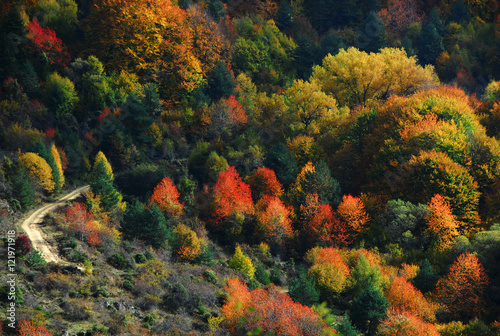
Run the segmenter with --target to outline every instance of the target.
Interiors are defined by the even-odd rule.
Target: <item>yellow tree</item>
[[[27,172],[29,176],[35,179],[42,187],[46,192],[50,193],[54,191],[55,187],[55,183],[53,177],[52,170],[48,163],[41,157],[37,154],[29,152],[28,153],[22,154],[19,158],[19,163],[23,169]]]
[[[455,237],[459,236],[458,226],[459,228],[458,222],[452,212],[450,205],[448,204],[443,196],[436,194],[432,198],[428,204],[430,210],[430,214],[426,221],[427,227],[426,231],[432,236],[437,238],[436,250],[446,250],[451,248],[455,241]]]
[[[229,262],[229,267],[238,270],[242,272],[246,275],[251,279],[254,277],[255,271],[256,270],[250,258],[242,252],[241,248],[238,244],[235,249],[235,252],[233,256]]]
[[[311,80],[316,81],[320,84],[323,91],[334,96],[340,106],[346,106],[353,107],[359,105],[367,105],[379,99],[385,98],[390,94],[408,94],[429,86],[437,84],[437,79],[432,66],[420,67],[414,57],[407,57],[406,52],[402,49],[385,48],[378,53],[367,53],[352,47],[347,50],[342,50],[335,56],[329,55],[324,58],[322,66],[315,66]]]
[[[51,152],[52,156],[54,159],[57,169],[59,173],[59,188],[62,188],[64,185],[65,180],[64,175],[62,163],[60,155],[58,150],[55,145],[56,144],[52,144],[51,148]]]

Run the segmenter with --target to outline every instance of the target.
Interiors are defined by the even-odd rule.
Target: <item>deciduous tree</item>
[[[354,235],[360,234],[365,230],[370,220],[370,216],[366,213],[363,202],[359,197],[355,197],[350,195],[345,195],[342,197],[342,201],[337,208],[337,212],[341,220],[343,220],[347,225],[349,231]]]
[[[27,173],[31,177],[35,179],[42,187],[46,192],[51,193],[55,190],[55,183],[53,179],[52,170],[46,161],[38,155],[34,153],[28,152],[29,153],[22,154],[19,158],[19,163]]]
[[[230,260],[229,263],[229,267],[238,270],[242,272],[246,275],[249,277],[247,278],[253,279],[255,272],[255,268],[251,260],[247,255],[243,253],[240,246],[239,245],[235,247],[235,252],[233,256]]]
[[[152,195],[149,200],[149,204],[153,203],[157,205],[162,212],[169,217],[181,215],[183,212],[184,205],[179,202],[180,195],[175,185],[173,185],[172,180],[168,177],[164,177],[162,180],[155,188]]]
[[[19,322],[18,328],[18,332],[17,330],[19,336],[53,336],[53,334],[47,330],[45,326],[41,325],[36,325],[30,320],[24,319]]]
[[[454,243],[456,238],[459,234],[458,228],[459,224],[456,220],[449,205],[443,196],[436,194],[432,198],[428,204],[430,211],[429,217],[427,219],[427,228],[426,230],[429,234],[437,239],[436,249],[442,251],[450,249]]]
[[[283,194],[283,188],[281,184],[278,180],[274,171],[271,169],[264,167],[259,167],[247,180],[248,184],[249,184],[252,191],[252,196],[256,202],[258,200],[264,196],[279,197]]]
[[[282,246],[286,241],[292,237],[293,232],[291,216],[292,212],[290,208],[286,207],[278,197],[272,196],[263,196],[256,205],[256,214],[258,225],[258,235],[261,239],[269,244],[275,244]]]

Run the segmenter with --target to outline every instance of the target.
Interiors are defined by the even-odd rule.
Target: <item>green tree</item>
[[[291,298],[295,301],[299,302],[304,305],[311,306],[317,304],[319,301],[320,295],[319,291],[315,287],[315,281],[307,276],[307,269],[301,268],[297,277],[293,277],[290,281],[289,288],[289,294]]]
[[[258,262],[255,268],[255,279],[265,286],[271,283],[268,272],[266,270],[263,264]]]
[[[361,45],[360,46],[364,51],[369,52],[377,52],[381,49],[387,46],[386,30],[383,22],[377,14],[378,13],[371,11],[367,16],[362,24],[363,34],[360,40]]]
[[[339,325],[336,326],[336,329],[345,336],[356,336],[360,335],[360,333],[357,329],[352,323],[350,317],[346,314],[342,321]]]
[[[19,202],[23,210],[25,211],[34,204],[35,196],[34,191],[29,181],[29,179],[25,172],[21,168],[12,180],[12,192],[14,196]]]
[[[233,256],[230,260],[229,263],[229,267],[242,272],[246,275],[249,277],[247,278],[253,279],[254,277],[255,271],[255,267],[254,267],[250,258],[242,252],[241,248],[238,244],[235,249],[235,252]]]
[[[48,163],[52,170],[52,174],[55,185],[54,192],[60,192],[62,185],[62,180],[60,172],[56,164],[56,162],[52,154],[41,140],[39,140],[32,145],[30,151],[39,154]]]
[[[137,201],[129,206],[123,215],[123,219],[121,222],[121,229],[127,239],[137,239],[141,240],[155,248],[159,248],[167,242],[173,243],[173,238],[172,229],[167,227],[167,222],[160,209],[154,204],[150,205],[149,209],[143,204]]]
[[[267,155],[264,163],[266,167],[274,170],[279,181],[283,183],[286,186],[290,185],[291,183],[295,181],[298,171],[297,163],[293,154],[284,143],[279,143],[271,147]]]
[[[61,76],[56,72],[48,76],[42,91],[42,97],[44,97],[44,102],[49,109],[55,112],[56,116],[60,119],[73,113],[74,107],[78,99],[73,82],[69,79]]]
[[[210,0],[208,5],[208,9],[210,14],[215,21],[218,21],[226,16],[224,5],[221,0]]]
[[[443,39],[436,28],[432,22],[428,22],[423,26],[422,31],[419,37],[418,44],[418,52],[419,60],[421,64],[434,64],[437,58],[444,50],[443,43]]]
[[[438,273],[433,269],[431,264],[428,259],[425,259],[422,264],[417,274],[411,281],[413,285],[417,288],[424,294],[433,290],[435,287],[439,277]]]
[[[277,24],[278,28],[282,31],[285,31],[293,26],[293,15],[288,0],[283,0],[280,5],[278,9],[277,16]]]
[[[379,265],[371,265],[365,256],[361,254],[358,259],[356,263],[355,267],[352,268],[349,279],[349,287],[356,295],[360,295],[366,288],[370,287],[374,288],[378,290],[382,290],[382,274]]]
[[[351,310],[351,317],[355,325],[361,330],[366,331],[366,335],[374,335],[377,327],[381,320],[385,318],[387,314],[387,310],[390,305],[379,288],[374,287],[372,284],[368,284],[368,286],[364,287],[360,294],[353,299]]]
[[[92,191],[96,194],[101,196],[101,200],[104,211],[111,211],[118,207],[122,208],[125,206],[122,202],[122,196],[113,186],[114,177],[112,169],[104,154],[100,151],[96,156],[92,173],[92,179],[90,183]]]
[[[471,19],[471,16],[469,8],[466,3],[462,0],[457,0],[459,1],[455,1],[452,7],[451,14],[451,18],[453,22],[462,23],[462,22],[469,23]]]
[[[215,102],[222,98],[227,98],[234,93],[235,86],[235,81],[231,72],[224,62],[219,60],[214,67],[209,75],[207,79],[208,85],[207,89],[207,93],[211,100]]]

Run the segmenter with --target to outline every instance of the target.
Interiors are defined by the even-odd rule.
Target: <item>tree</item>
[[[379,334],[385,336],[439,336],[441,335],[433,324],[424,322],[421,318],[410,313],[406,312],[395,311],[390,309],[387,318],[383,320],[379,327]]]
[[[402,277],[396,277],[386,290],[386,297],[394,311],[411,313],[427,322],[431,323],[435,322],[434,306],[426,300],[421,292],[412,285],[412,284]]]
[[[372,287],[382,291],[383,285],[383,281],[380,263],[378,262],[372,262],[364,254],[360,253],[358,257],[355,265],[352,269],[350,274],[349,283],[349,288],[355,295],[359,295],[365,288]]]
[[[187,24],[186,13],[169,0],[157,0],[146,2],[136,0],[132,1],[124,0],[106,0],[92,4],[89,15],[84,21],[83,26],[88,44],[87,52],[97,56],[110,71],[116,71],[125,70],[143,76],[146,81],[150,81],[158,85],[162,97],[176,100],[181,91],[191,92],[202,80],[201,65],[193,51],[192,42],[192,35]],[[123,47],[116,48],[117,44]]]
[[[64,67],[70,62],[70,56],[62,42],[56,35],[54,31],[48,27],[41,27],[35,18],[27,24],[28,36],[32,43],[27,47],[33,50],[41,56],[46,58],[52,64]]]
[[[277,14],[277,24],[278,28],[282,31],[285,31],[293,26],[293,14],[291,10],[290,5],[287,0],[283,0],[285,1],[282,1],[279,7]]]
[[[31,251],[32,249],[31,241],[27,235],[21,234],[16,238],[15,243],[16,250],[22,251],[21,252],[25,255]]]
[[[393,37],[395,39],[399,39],[406,30],[411,23],[420,21],[420,17],[417,6],[414,0],[389,0],[386,8],[377,13],[384,22],[387,29]]]
[[[342,198],[342,202],[338,205],[337,212],[340,219],[344,221],[347,225],[349,231],[354,235],[360,234],[365,230],[370,219],[369,215],[365,212],[363,201],[358,197],[354,197],[350,195],[344,195]]]
[[[100,151],[96,156],[92,172],[91,188],[94,193],[100,195],[104,211],[112,211],[118,207],[123,208],[122,197],[117,190],[113,187],[114,175],[112,169],[105,155]]]
[[[94,218],[92,213],[88,211],[83,203],[76,203],[65,210],[65,222],[70,231],[78,235],[80,240],[86,240],[89,244],[94,245],[101,245],[101,240],[99,234],[98,226]]]
[[[45,326],[42,325],[40,326],[35,325],[31,320],[29,320],[24,319],[19,322],[18,328],[18,332],[17,330],[19,336],[53,336],[53,334],[47,330]]]
[[[123,220],[121,222],[121,229],[127,239],[139,239],[151,245],[155,248],[159,248],[168,241],[173,241],[171,229],[167,227],[167,223],[163,214],[156,204],[151,204],[148,208],[137,200],[133,205],[128,206],[123,216]]]
[[[352,47],[346,50],[342,50],[335,56],[329,55],[324,58],[322,66],[315,66],[311,79],[318,82],[325,93],[333,95],[339,105],[353,107],[359,105],[366,105],[377,100],[388,97],[391,93],[399,95],[405,95],[437,83],[437,79],[432,67],[423,67],[417,64],[415,57],[408,57],[404,50],[391,48],[384,48],[378,53],[367,53]]]
[[[430,211],[429,217],[428,217],[426,222],[427,226],[426,230],[429,234],[437,239],[436,250],[440,251],[449,250],[455,242],[455,238],[459,235],[458,229],[459,225],[455,218],[449,205],[443,196],[436,194],[432,198],[428,204]]]
[[[298,277],[294,277],[290,280],[289,289],[289,294],[292,299],[304,305],[311,306],[317,304],[319,300],[320,295],[318,291],[315,287],[315,281],[308,276],[306,269],[301,268]]]
[[[230,96],[234,94],[235,85],[235,81],[233,76],[231,72],[224,62],[220,61],[216,62],[215,66],[210,73],[207,79],[208,85],[207,89],[207,93],[211,99],[211,100],[215,102],[222,98],[226,99]]]
[[[13,177],[12,184],[12,191],[16,198],[20,203],[21,207],[25,212],[31,206],[35,204],[35,196],[33,188],[30,183],[29,179],[24,170],[20,169],[17,174]]]
[[[243,182],[240,177],[235,168],[231,166],[225,171],[220,173],[217,182],[212,190],[215,208],[214,209],[214,215],[218,221],[233,216],[245,216],[253,213],[253,202],[251,196],[251,191],[249,185]]]
[[[360,294],[353,299],[351,310],[351,317],[356,326],[361,330],[366,331],[368,335],[373,335],[375,332],[378,325],[387,315],[387,310],[390,305],[386,298],[382,294],[381,290],[376,288],[370,284],[361,291]]]
[[[156,204],[161,211],[168,217],[181,215],[183,212],[184,204],[179,203],[179,199],[180,195],[175,185],[174,185],[169,177],[164,177],[162,180],[155,188],[152,195],[149,200],[148,204],[151,205],[152,203]]]
[[[54,191],[59,193],[64,183],[64,178],[62,170],[62,165],[60,159],[59,154],[56,149],[54,143],[50,151],[48,151],[44,143],[40,140],[32,145],[31,150],[33,152],[35,152],[43,158],[48,163],[51,168],[54,182],[55,184]],[[56,158],[53,154],[57,155],[59,166],[56,162]]]
[[[443,21],[436,7],[433,7],[430,12],[427,18],[426,23],[432,23],[440,36],[443,36],[446,31],[445,23]]]
[[[304,234],[310,246],[316,244],[327,247],[332,245],[338,247],[346,247],[350,242],[350,237],[348,233],[346,224],[334,216],[333,211],[330,205],[326,204],[327,205],[320,205],[306,225],[304,229]]]
[[[235,252],[233,256],[230,260],[229,263],[229,267],[240,271],[245,274],[248,278],[253,279],[254,277],[255,272],[255,268],[252,263],[251,259],[247,255],[243,253],[240,246],[239,245],[235,247]]]
[[[471,16],[469,8],[463,0],[458,0],[453,3],[452,11],[451,9],[452,19],[453,21],[459,23],[465,22],[466,23],[470,22],[471,18]]]
[[[258,225],[258,234],[262,240],[270,244],[281,246],[293,236],[292,220],[290,219],[292,212],[289,208],[285,206],[281,200],[277,197],[269,196],[263,196],[256,205],[256,214]]]
[[[52,170],[48,164],[43,158],[38,155],[34,153],[28,152],[29,153],[22,154],[19,158],[19,163],[29,176],[35,179],[42,187],[46,192],[51,193],[55,190],[55,183],[53,179]]]
[[[362,25],[363,29],[363,33],[361,37],[362,40],[359,41],[361,49],[367,52],[377,52],[383,48],[387,46],[387,40],[385,28],[383,22],[375,11],[370,11]]]
[[[57,118],[61,120],[66,116],[71,115],[78,100],[77,94],[75,90],[74,83],[69,79],[61,76],[56,72],[49,75],[42,89],[45,105],[51,110],[55,112]]]
[[[337,249],[330,247],[325,248],[314,248],[307,253],[306,257],[312,265],[308,271],[308,275],[316,281],[316,285],[320,290],[323,295],[327,297],[336,295],[342,292],[347,284],[347,279],[350,273],[349,267],[345,263]]]
[[[283,190],[282,185],[278,180],[274,171],[271,169],[263,167],[259,167],[251,176],[247,178],[247,182],[250,186],[254,200],[256,201],[265,196],[279,197],[283,194]]]
[[[470,319],[479,316],[484,310],[484,301],[482,296],[489,282],[489,280],[482,265],[476,256],[468,253],[466,254],[461,254],[453,264],[450,269],[448,274],[441,278],[436,285],[436,295],[440,302],[444,303],[449,309],[452,316],[459,319]]]
[[[60,154],[54,143],[53,143],[51,147],[51,157],[52,155],[54,162],[55,160],[56,171],[57,169],[59,179],[58,180],[59,188],[61,188],[64,186],[65,180],[64,174],[63,167]],[[54,179],[57,183],[57,180],[54,176]]]
[[[226,15],[224,4],[219,0],[210,0],[208,5],[208,9],[212,17],[215,21],[219,21],[220,19],[225,17]]]
[[[413,285],[420,290],[424,294],[434,289],[439,278],[438,273],[433,269],[431,264],[427,258],[422,263],[422,264],[417,274],[412,280]]]
[[[418,52],[419,60],[421,64],[435,64],[438,57],[444,50],[443,43],[443,39],[432,22],[427,22],[423,27],[418,42]]]
[[[196,233],[184,224],[178,224],[173,231],[173,236],[174,240],[173,247],[176,252],[177,256],[181,259],[186,261],[191,262],[195,261],[198,256],[203,252],[204,241],[198,237]]]
[[[275,171],[277,178],[286,186],[292,183],[296,178],[298,172],[297,163],[293,154],[284,143],[279,143],[272,146],[269,151],[264,162],[265,166]]]

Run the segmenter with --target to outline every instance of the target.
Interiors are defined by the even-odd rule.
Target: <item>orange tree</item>
[[[181,215],[183,212],[184,205],[179,202],[180,193],[178,191],[175,185],[173,185],[172,181],[169,177],[165,177],[155,188],[152,195],[149,200],[149,204],[155,203],[158,207],[165,215],[169,216]]]

